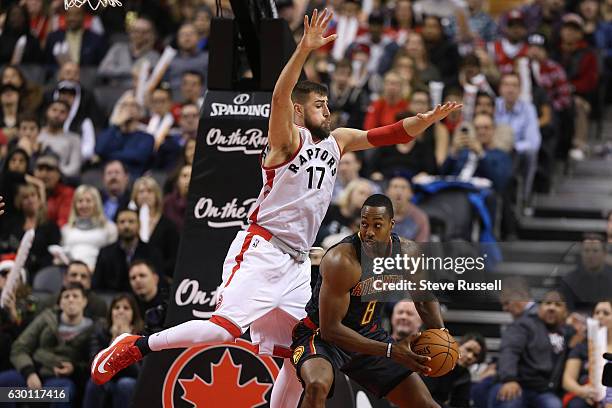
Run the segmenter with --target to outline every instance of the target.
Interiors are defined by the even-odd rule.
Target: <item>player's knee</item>
[[[326,400],[330,390],[331,386],[330,382],[320,378],[316,378],[309,381],[305,382],[305,392],[306,396],[312,399],[317,400]]]

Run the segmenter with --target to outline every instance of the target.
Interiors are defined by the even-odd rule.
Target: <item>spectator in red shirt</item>
[[[526,56],[528,47],[525,41],[527,34],[527,23],[525,14],[519,10],[512,10],[507,15],[506,20],[507,22],[503,37],[495,41],[488,44],[488,51],[491,57],[494,61],[501,74],[513,72],[515,68],[515,63],[517,59]]]
[[[573,141],[573,147],[570,151],[570,157],[576,160],[584,159],[584,150],[588,135],[588,121],[591,110],[591,105],[590,101],[594,100],[598,85],[599,73],[597,56],[594,50],[590,48],[584,38],[584,20],[576,14],[568,14],[563,17],[560,35],[561,40],[556,58],[565,69],[568,79],[574,90],[575,122],[575,127]]]
[[[69,216],[74,192],[74,188],[61,183],[61,174],[59,166],[59,158],[55,155],[51,153],[45,153],[37,159],[34,171],[34,176],[42,181],[45,185],[47,196],[47,219],[54,222],[61,228],[67,221]]]
[[[390,71],[384,76],[383,91],[381,98],[371,103],[368,109],[364,123],[364,129],[369,130],[374,128],[391,124],[395,122],[395,118],[397,114],[408,109],[408,102],[402,98],[404,85],[400,77],[396,72]]]

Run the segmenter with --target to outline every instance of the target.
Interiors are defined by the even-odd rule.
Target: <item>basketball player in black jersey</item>
[[[366,200],[361,210],[361,223],[359,233],[348,237],[328,250],[320,263],[320,274],[311,298],[306,307],[307,317],[301,320],[294,328],[292,349],[293,353],[292,362],[304,387],[301,407],[324,407],[327,398],[332,395],[334,382],[334,367],[340,369],[351,378],[380,398],[384,397],[399,407],[430,408],[439,407],[416,372],[426,375],[430,369],[424,365],[430,358],[415,354],[410,347],[410,343],[418,334],[396,343],[381,326],[380,312],[381,302],[363,300],[376,276],[372,270],[373,258],[391,256],[402,253],[416,255],[416,246],[413,242],[402,239],[391,232],[394,223],[392,203],[388,197],[377,193]],[[427,328],[443,328],[438,301],[415,302],[417,310]]]

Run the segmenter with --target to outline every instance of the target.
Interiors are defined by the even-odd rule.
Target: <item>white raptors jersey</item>
[[[267,168],[263,165],[269,146],[262,153],[261,158],[262,172],[264,185],[252,210],[249,215],[250,222],[258,224],[296,250],[307,251],[311,248],[331,200],[337,173],[337,168],[340,158],[340,149],[335,139],[331,136],[316,143],[313,140],[311,134],[306,128],[298,127],[300,139],[300,146],[295,154],[287,161],[277,166]]]

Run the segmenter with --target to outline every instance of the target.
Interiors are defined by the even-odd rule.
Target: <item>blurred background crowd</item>
[[[329,0],[276,0],[277,10],[299,41],[304,14],[325,6],[335,12],[330,29],[339,39],[311,55],[304,69],[308,78],[328,85],[332,127],[376,128],[428,109],[447,100],[463,102],[464,108],[405,144],[342,155],[334,195],[315,244],[325,249],[359,228],[359,210],[368,195],[382,191],[394,201],[397,234],[421,242],[508,242],[495,274],[516,278],[502,302],[489,306],[444,305],[445,317],[454,334],[462,338],[462,360],[451,376],[427,383],[439,402],[449,407],[596,407],[595,389],[586,383],[586,317],[594,315],[612,336],[612,257],[608,251],[612,236],[612,124],[610,112],[612,60],[612,0]],[[212,17],[220,10],[223,17],[232,18],[230,2],[205,0],[125,0],[122,7],[64,9],[62,0],[4,0],[0,6],[0,193],[6,205],[0,224],[0,291],[4,286],[20,241],[28,228],[37,231],[19,285],[12,287],[0,317],[0,386],[69,386],[75,407],[127,406],[138,376],[138,368],[127,370],[102,388],[87,380],[90,359],[122,332],[153,332],[161,326],[184,220],[200,112],[207,85],[209,35]],[[411,302],[400,302],[389,308],[389,326],[397,340],[419,329],[420,323]],[[596,282],[582,291],[576,288],[584,281]],[[247,65],[241,75],[250,77]]]

